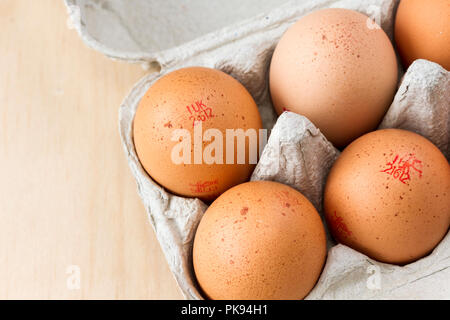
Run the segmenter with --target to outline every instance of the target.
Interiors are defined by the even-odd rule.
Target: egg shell
[[[235,143],[234,152],[235,160],[233,164],[226,164],[226,129],[255,129],[257,133],[262,127],[261,119],[255,102],[244,86],[227,74],[218,70],[200,67],[190,67],[174,71],[158,79],[148,90],[142,99],[135,114],[133,132],[135,146],[140,162],[152,178],[170,192],[187,197],[197,197],[206,201],[210,201],[229,188],[248,180],[255,165],[249,162],[249,139],[245,143],[245,151],[246,155],[244,164],[237,164],[237,142]],[[200,164],[195,164],[194,149],[194,128],[199,122],[202,126],[202,134],[209,129],[218,129],[223,135],[223,164],[217,163],[207,164],[203,157]],[[184,138],[177,141],[171,141],[175,129],[184,129],[189,131],[191,148],[190,163],[184,163],[176,164],[172,159],[172,151]],[[201,143],[203,153],[210,142],[205,139]]]
[[[324,198],[324,207],[328,226],[336,240],[357,250],[378,261],[396,264],[405,264],[421,258],[430,252],[447,233],[450,223],[450,167],[444,155],[429,141],[420,135],[400,129],[386,129],[372,132],[357,139],[344,150],[332,168],[326,183]]]
[[[324,9],[309,14],[303,17],[283,34],[274,52],[270,68],[270,94],[278,115],[284,111],[291,111],[305,116],[315,124],[327,138],[331,142],[337,147],[342,147],[363,134],[376,128],[392,101],[398,80],[396,56],[392,44],[383,30],[366,16],[355,11],[344,9]]]
[[[402,0],[399,5],[396,16],[395,25],[395,39],[398,51],[406,69],[415,59],[426,59],[437,63],[446,69],[450,71],[450,1],[446,0],[435,0],[431,1],[423,0]]]
[[[195,273],[199,284],[206,296],[212,299],[300,299],[306,296],[315,284],[321,272],[326,255],[325,231],[319,215],[311,203],[300,193],[294,189],[280,183],[265,181],[256,181],[242,184],[230,189],[213,202],[201,220],[194,240],[193,259]]]

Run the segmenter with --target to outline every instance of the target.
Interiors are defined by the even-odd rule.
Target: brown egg
[[[373,130],[381,120],[393,98],[397,83],[397,66],[396,57],[392,45],[384,31],[366,16],[355,11],[343,9],[326,9],[314,12],[302,18],[283,35],[274,52],[270,68],[270,91],[273,103],[278,114],[288,110],[305,116],[317,126],[330,142],[339,147],[345,146],[354,139],[369,131]]]
[[[395,29],[395,39],[399,53],[406,69],[415,59],[426,59],[437,63],[446,69],[450,70],[450,0],[406,0],[402,0],[399,5],[396,16]]]
[[[258,149],[258,140],[251,143],[249,139],[245,139],[245,148],[238,149],[237,138],[234,147],[234,158],[230,156],[231,161],[227,161],[226,142],[226,129],[254,130],[256,135],[262,127],[261,119],[256,105],[250,94],[237,80],[218,70],[200,67],[191,67],[174,71],[162,77],[151,86],[141,100],[135,116],[133,129],[135,146],[140,162],[151,177],[170,192],[187,197],[197,197],[206,201],[212,200],[230,187],[248,180],[257,160],[251,161],[250,152],[257,157]],[[206,137],[208,131],[223,135],[220,139],[215,136]],[[238,153],[245,154],[245,161],[238,162]],[[211,147],[214,142],[220,142],[222,147],[216,149]],[[207,159],[206,155],[217,155],[217,159]],[[178,136],[177,132],[185,132],[185,135]],[[224,155],[219,157],[219,151]]]
[[[397,129],[387,129],[372,132],[357,139],[344,150],[332,168],[326,184],[324,199],[324,206],[328,226],[336,240],[357,250],[379,261],[397,264],[409,263],[426,255],[437,245],[447,232],[450,224],[450,167],[444,155],[431,142],[419,135],[411,132]]]
[[[213,299],[303,299],[314,286],[321,272],[326,256],[326,247],[325,234],[322,222],[315,208],[301,193],[290,187],[276,182],[260,181],[241,184],[227,191],[212,203],[201,220],[195,238],[193,252],[193,260],[195,272],[198,282],[207,297]]]

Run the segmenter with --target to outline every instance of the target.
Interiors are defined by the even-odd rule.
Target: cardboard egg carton
[[[305,299],[434,299],[450,299],[450,232],[439,244],[430,255],[403,267],[378,262],[342,244],[336,244],[326,227],[328,253],[327,262],[317,284]],[[339,153],[333,146],[307,118],[291,112],[284,112],[278,119],[250,180],[270,180],[284,183],[298,190],[312,202],[321,215],[324,225],[326,224],[322,209],[323,193],[327,175]],[[400,128],[416,132],[432,141],[449,160],[450,122],[450,73],[435,63],[424,60],[417,60],[410,67],[404,76],[392,103],[379,128]]]
[[[139,193],[172,272],[185,297],[189,299],[202,299],[192,267],[192,245],[196,228],[207,207],[201,200],[180,197],[168,193],[151,179],[140,164],[133,144],[132,123],[140,99],[151,85],[160,77],[176,69],[196,65],[219,69],[233,76],[249,90],[258,105],[265,128],[273,130],[252,177],[253,180],[274,180],[290,185],[306,195],[320,212],[324,183],[329,170],[339,153],[307,118],[291,113],[285,113],[277,119],[271,103],[268,88],[268,70],[273,50],[284,32],[305,14],[318,9],[333,7],[352,9],[365,14],[377,22],[392,40],[395,11],[399,0],[344,0],[290,1],[280,6],[277,0],[247,0],[210,1],[194,0],[184,5],[177,1],[66,0],[71,25],[75,28],[87,45],[114,59],[141,63],[150,70],[161,70],[146,76],[135,85],[120,107],[119,124],[122,141],[129,165],[137,183]],[[401,267],[377,262],[343,245],[337,244],[328,235],[328,258],[321,277],[307,299],[331,299],[450,298],[450,236],[448,235],[430,255],[414,263]],[[435,64],[424,60],[415,62],[404,76],[394,100],[380,127],[397,127],[417,132],[430,139],[449,159],[450,111],[450,73]]]

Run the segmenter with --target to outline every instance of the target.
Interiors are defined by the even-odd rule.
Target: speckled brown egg
[[[406,69],[415,59],[426,59],[437,63],[448,70],[450,70],[450,0],[402,0],[399,5],[396,16],[395,27],[395,39],[399,53]]]
[[[253,130],[258,138],[258,130],[262,128],[261,119],[255,102],[243,85],[226,73],[214,69],[199,67],[190,67],[171,72],[157,80],[147,91],[140,102],[134,120],[133,134],[136,151],[142,165],[151,177],[170,192],[187,197],[196,197],[209,202],[229,188],[240,183],[247,181],[256,163],[257,158],[251,158],[250,154],[258,156],[258,140],[251,142],[247,137],[243,150],[238,150],[238,139],[234,145],[234,161],[231,155],[227,161],[226,130],[231,129]],[[244,161],[239,162],[238,151],[245,156]]]
[[[344,150],[332,168],[327,180],[324,197],[324,206],[328,225],[335,239],[379,261],[396,264],[406,264],[425,256],[438,244],[448,231],[450,223],[450,165],[440,150],[424,137],[408,131],[397,129],[387,129],[372,132],[357,139]]]
[[[397,85],[397,66],[396,57],[392,44],[383,30],[374,22],[366,16],[355,11],[344,9],[324,9],[306,15],[288,29],[279,42],[273,54],[270,69],[270,93],[275,108],[278,114],[286,110],[300,114],[312,121],[335,146],[342,147],[363,134],[376,128],[392,101]]]
[[[303,299],[314,286],[321,272],[326,256],[325,232],[319,215],[311,203],[300,193],[294,189],[280,183],[265,181],[243,183],[227,191],[214,201],[201,220],[195,238],[193,250],[193,260],[195,272],[198,282],[206,297],[213,299]]]

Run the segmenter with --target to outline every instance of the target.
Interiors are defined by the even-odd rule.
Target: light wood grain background
[[[114,62],[85,46],[75,31],[67,28],[67,15],[63,2],[55,0],[0,0],[0,140],[0,298],[53,299],[182,299],[181,294],[171,274],[139,198],[120,143],[118,128],[118,109],[122,100],[135,82],[146,73],[140,66],[119,62]],[[81,273],[80,290],[70,290],[67,285],[67,268],[72,265],[79,266]]]

